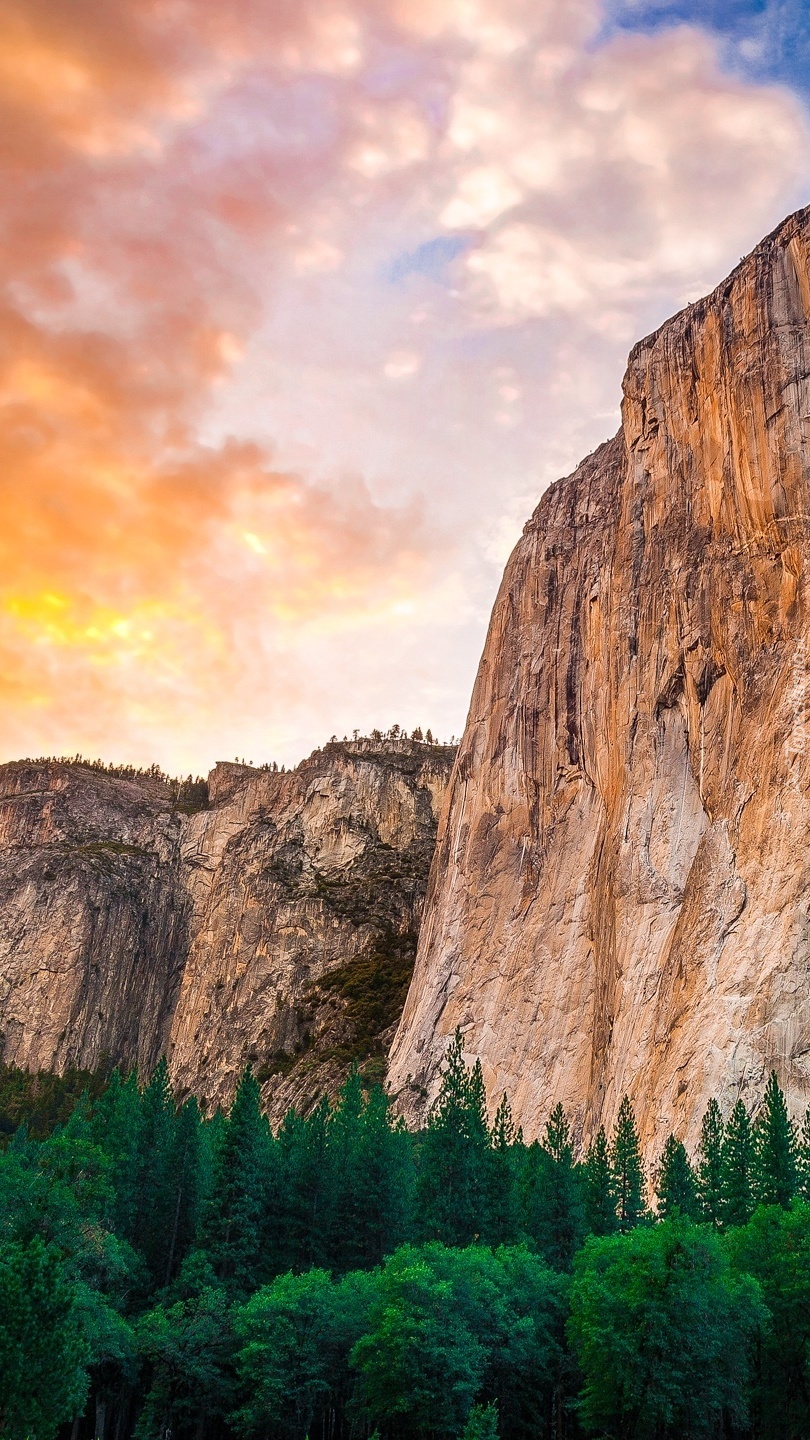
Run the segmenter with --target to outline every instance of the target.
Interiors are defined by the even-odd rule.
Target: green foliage
[[[498,1412],[497,1405],[492,1402],[486,1405],[474,1405],[467,1420],[462,1436],[462,1440],[498,1440]]]
[[[600,1127],[587,1153],[584,1170],[586,1223],[589,1232],[595,1235],[613,1234],[617,1227],[616,1196],[605,1127]]]
[[[752,1176],[754,1161],[754,1141],[749,1117],[742,1100],[737,1100],[727,1123],[721,1151],[721,1213],[723,1224],[728,1227],[746,1224],[751,1217],[754,1208],[753,1199]]]
[[[796,1170],[798,1139],[795,1126],[788,1114],[785,1099],[775,1072],[770,1073],[763,1101],[754,1130],[754,1157],[753,1180],[754,1197],[759,1204],[788,1206],[795,1193],[797,1177]]]
[[[86,1093],[92,1102],[102,1094],[107,1083],[105,1070],[89,1071],[71,1068],[59,1075],[47,1071],[31,1072],[20,1070],[12,1066],[0,1065],[0,1146],[7,1143],[20,1124],[24,1123],[30,1136],[36,1139],[45,1139],[57,1127],[66,1123],[81,1096]]]
[[[621,1232],[626,1232],[638,1224],[645,1214],[645,1183],[635,1119],[629,1097],[625,1095],[620,1104],[612,1141],[610,1156],[613,1191],[616,1198],[616,1210],[618,1227]]]
[[[136,1432],[138,1440],[161,1440],[167,1433],[200,1434],[206,1421],[224,1420],[235,1400],[235,1382],[233,1372],[235,1342],[230,1323],[227,1291],[219,1284],[207,1259],[198,1252],[186,1261],[174,1289],[174,1295],[142,1316],[137,1325],[138,1354],[147,1362],[151,1379]]]
[[[416,935],[398,935],[384,929],[371,945],[345,965],[327,974],[318,983],[318,992],[340,996],[345,1005],[345,1018],[350,1030],[350,1037],[339,1051],[334,1051],[335,1057],[345,1061],[362,1061],[380,1051],[380,1036],[400,1017],[412,974],[416,950]],[[335,905],[335,894],[330,889],[329,904]],[[345,906],[348,902],[342,893],[339,900]],[[352,918],[361,919],[352,912]]]
[[[725,1127],[718,1103],[713,1097],[709,1102],[702,1121],[700,1145],[697,1166],[697,1196],[702,1217],[717,1227],[721,1225],[723,1217],[723,1150]]]
[[[416,1228],[421,1237],[434,1237],[450,1245],[465,1245],[490,1235],[493,1221],[495,1178],[480,1062],[469,1073],[464,1063],[461,1033],[457,1032],[448,1050],[439,1096],[431,1112],[419,1148],[416,1193]]]
[[[658,1222],[645,1210],[644,1177],[632,1108],[623,1100],[610,1146],[602,1130],[578,1165],[566,1113],[557,1105],[539,1141],[525,1145],[504,1096],[490,1128],[481,1065],[466,1066],[459,1034],[449,1050],[439,1098],[424,1129],[411,1135],[393,1116],[385,1093],[353,1070],[333,1107],[325,1099],[306,1116],[291,1111],[275,1136],[262,1113],[258,1085],[248,1069],[229,1112],[204,1119],[193,1099],[178,1105],[162,1062],[146,1085],[117,1072],[76,1098],[57,1124],[31,1136],[22,1120],[0,1157],[0,1365],[2,1435],[48,1440],[87,1400],[78,1440],[166,1440],[228,1440],[231,1436],[340,1440],[377,1433],[377,1440],[576,1440],[586,1427],[617,1440],[734,1434],[736,1440],[804,1440],[810,1431],[810,1206],[789,1196],[809,1185],[810,1119],[798,1137],[773,1076],[753,1136],[745,1107],[736,1105],[724,1128],[718,1106],[707,1107],[694,1172],[682,1144],[670,1136],[657,1177]],[[51,1366],[33,1397],[2,1389],[8,1375],[37,1374]],[[753,1213],[752,1193],[778,1202]]]
[[[810,1205],[796,1200],[788,1211],[779,1206],[758,1209],[748,1225],[732,1233],[729,1246],[739,1275],[755,1277],[760,1286],[770,1317],[761,1342],[754,1398],[757,1432],[765,1440],[804,1440],[810,1432]]]
[[[202,1221],[201,1239],[217,1278],[237,1296],[248,1295],[261,1277],[265,1234],[266,1212],[272,1190],[272,1152],[269,1126],[261,1110],[259,1087],[248,1066],[239,1084],[216,1158],[214,1186]]]
[[[76,1287],[68,1278],[65,1265],[54,1248],[35,1238],[26,1244],[5,1241],[0,1248],[0,1432],[6,1440],[51,1440],[61,1424],[81,1412],[88,1385],[89,1348],[80,1324]]]
[[[492,1251],[480,1245],[458,1250],[433,1243],[420,1247],[402,1247],[382,1270],[366,1332],[353,1347],[352,1364],[359,1373],[357,1403],[368,1425],[416,1440],[423,1436],[456,1437],[463,1430],[476,1399],[498,1401],[505,1434],[542,1434],[560,1369],[565,1281],[523,1248]]]
[[[526,1149],[521,1176],[521,1190],[524,1228],[548,1263],[558,1269],[568,1269],[586,1231],[585,1204],[583,1177],[574,1167],[568,1122],[559,1103],[549,1120],[542,1145],[534,1144]]]
[[[412,1190],[411,1144],[403,1125],[393,1125],[388,1100],[381,1088],[375,1086],[365,1098],[360,1074],[355,1069],[345,1082],[336,1109],[329,1121],[328,1146],[331,1158],[329,1222],[329,1257],[332,1267],[340,1272],[376,1265],[406,1237]]]
[[[659,1167],[656,1191],[658,1199],[658,1214],[661,1219],[674,1219],[680,1216],[695,1220],[699,1219],[699,1209],[695,1176],[682,1143],[670,1134],[665,1144]]]
[[[237,1365],[244,1401],[234,1417],[238,1431],[246,1435],[271,1435],[303,1440],[340,1392],[351,1351],[364,1332],[377,1282],[370,1276],[353,1274],[337,1285],[326,1271],[313,1269],[302,1275],[285,1274],[257,1293],[234,1314],[234,1330],[240,1345]]]
[[[751,1353],[767,1317],[756,1281],[732,1272],[720,1238],[683,1220],[639,1228],[629,1235],[589,1240],[577,1258],[571,1298],[570,1337],[585,1379],[578,1410],[587,1429],[642,1440],[679,1440],[717,1434],[726,1414],[736,1426],[746,1423]]]

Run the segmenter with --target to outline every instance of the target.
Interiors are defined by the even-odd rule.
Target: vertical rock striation
[[[324,1089],[334,1092],[352,1060],[376,1059],[378,1075],[410,981],[439,808],[455,753],[449,747],[361,741],[329,745],[290,773],[213,774],[213,793],[223,797],[218,806],[191,817],[182,839],[184,873],[192,906],[191,941],[169,1042],[169,1065],[178,1083],[212,1101],[227,1100],[247,1059],[255,1066],[271,1115],[280,1116],[292,1102],[304,1107]]]
[[[797,1106],[810,1097],[810,393],[810,209],[793,216],[759,246],[713,294],[679,314],[632,350],[625,378],[621,431],[544,495],[508,564],[496,603],[442,819],[415,972],[391,1056],[390,1083],[412,1117],[436,1090],[438,1070],[450,1036],[460,1025],[469,1055],[481,1057],[491,1102],[505,1089],[529,1137],[539,1132],[555,1102],[562,1100],[586,1140],[600,1122],[611,1123],[624,1091],[634,1102],[650,1154],[672,1126],[693,1142],[708,1097],[754,1101],[772,1067]]]
[[[242,1067],[251,1059],[262,1081],[265,1100],[274,1119],[292,1102],[306,1106],[325,1088],[334,1092],[353,1059],[373,1063],[379,1075],[410,978],[439,808],[454,751],[402,740],[330,744],[288,774],[235,765],[218,765],[208,780],[208,804],[194,811],[160,775],[125,777],[67,762],[20,762],[0,767],[0,1032],[3,1061],[34,1070],[118,1063],[148,1073],[164,1051],[179,1086],[215,1103],[229,1100]]]
[[[20,762],[0,767],[0,1031],[3,1061],[30,1069],[61,1069],[73,1064],[92,1068],[110,1058],[148,1073],[165,1047],[187,944],[189,907],[180,879],[180,817],[174,813],[166,786],[145,776],[135,783],[84,767],[60,762]]]

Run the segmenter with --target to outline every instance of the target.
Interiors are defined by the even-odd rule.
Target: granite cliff
[[[259,1075],[267,1108],[275,1119],[292,1103],[305,1107],[323,1090],[334,1092],[353,1059],[379,1077],[411,972],[439,808],[454,751],[401,738],[331,743],[290,772],[219,764],[205,786],[177,788],[158,774],[121,775],[73,762],[19,762],[0,767],[0,1031],[3,1061],[30,1069],[91,1068],[113,1062],[148,1073],[164,1051],[177,1085],[211,1102],[227,1101],[248,1059]]]
[[[798,1110],[810,1094],[810,209],[791,217],[756,249],[712,295],[689,307],[635,347],[628,360],[620,432],[544,494],[508,564],[493,615],[441,822],[414,977],[392,1052],[389,1081],[407,1115],[417,1117],[435,1092],[442,1055],[459,1025],[469,1058],[480,1056],[492,1105],[505,1089],[529,1138],[540,1131],[556,1101],[563,1101],[585,1142],[600,1122],[611,1124],[623,1092],[631,1094],[650,1155],[672,1127],[693,1144],[708,1096],[754,1103],[772,1067]]]

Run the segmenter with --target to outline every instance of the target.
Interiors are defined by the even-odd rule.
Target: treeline
[[[394,1119],[384,1092],[351,1074],[334,1108],[324,1101],[306,1118],[291,1111],[275,1135],[261,1112],[258,1084],[247,1070],[229,1113],[203,1119],[193,1098],[177,1103],[163,1062],[145,1087],[115,1071],[104,1087],[79,1097],[66,1121],[37,1139],[21,1124],[0,1158],[0,1434],[12,1440],[101,1440],[260,1440],[497,1440],[555,1440],[589,1434],[626,1440],[721,1436],[797,1440],[810,1436],[810,1123],[796,1130],[774,1075],[754,1122],[739,1102],[725,1123],[716,1103],[709,1104],[695,1160],[671,1137],[651,1182],[645,1175],[632,1108],[625,1098],[611,1136],[600,1131],[583,1161],[576,1163],[566,1116],[557,1106],[541,1141],[525,1144],[505,1099],[490,1123],[480,1065],[465,1067],[459,1037],[450,1049],[439,1097],[424,1128],[413,1135]]]
[[[192,812],[208,808],[209,801],[207,778],[190,774],[185,777],[174,777],[166,774],[156,762],[146,767],[108,762],[98,758],[92,760],[78,753],[72,756],[44,756],[24,759],[15,763],[27,765],[66,765],[80,768],[112,778],[137,782],[145,780],[155,781],[166,787],[172,801],[177,809]]]

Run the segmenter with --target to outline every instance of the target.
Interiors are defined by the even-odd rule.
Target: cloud
[[[0,747],[4,754],[84,750],[197,770],[232,752],[292,759],[331,732],[394,721],[458,730],[503,552],[543,485],[613,427],[623,353],[629,339],[722,272],[795,198],[804,173],[805,115],[787,91],[740,83],[720,73],[711,39],[696,28],[604,39],[599,5],[530,0],[231,0],[120,0],[0,0]]]

